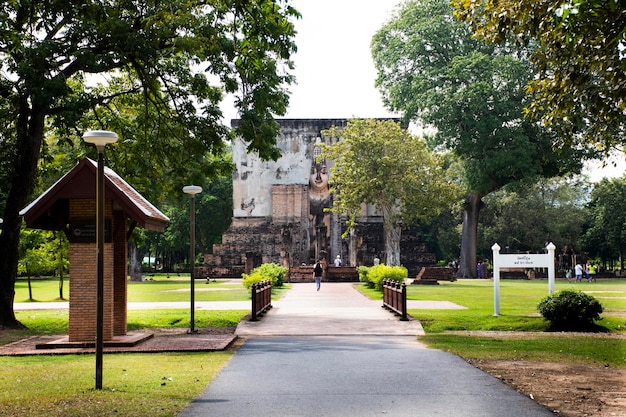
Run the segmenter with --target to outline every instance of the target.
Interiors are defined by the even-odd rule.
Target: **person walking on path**
[[[314,268],[314,278],[316,286],[317,291],[319,291],[320,290],[321,282],[323,271],[320,260],[318,260],[315,265]]]

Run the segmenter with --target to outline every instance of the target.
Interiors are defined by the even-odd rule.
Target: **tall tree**
[[[436,128],[433,142],[451,150],[462,159],[467,193],[464,199],[463,223],[459,277],[476,277],[476,251],[478,222],[483,197],[509,183],[538,176],[552,176],[574,169],[580,169],[580,160],[570,153],[554,152],[551,145],[554,138],[544,129],[523,119],[522,110],[526,99],[525,86],[532,75],[528,62],[523,59],[524,51],[514,51],[485,44],[474,39],[468,26],[454,18],[452,8],[447,0],[413,0],[404,4],[392,19],[377,32],[372,41],[372,53],[378,73],[377,84],[389,109],[403,112],[405,120],[416,120]]]
[[[590,196],[590,200],[587,206],[590,222],[582,238],[586,251],[592,256],[600,256],[605,263],[618,259],[620,270],[624,270],[624,259],[626,248],[626,213],[623,208],[626,197],[626,178],[605,179],[594,186]]]
[[[347,214],[349,228],[354,225],[361,214],[362,204],[372,204],[383,217],[386,263],[390,265],[400,265],[400,240],[402,227],[431,219],[454,201],[456,188],[452,182],[447,181],[442,166],[442,158],[428,150],[424,141],[412,135],[393,120],[352,119],[343,130],[334,127],[322,134],[341,139],[332,145],[323,146],[322,157],[333,161],[330,178],[331,194],[335,195],[332,211],[341,214]]]
[[[0,60],[3,70],[0,76],[0,126],[2,133],[0,145],[0,207],[4,221],[0,240],[0,326],[18,327],[13,310],[14,286],[17,270],[20,223],[19,212],[26,204],[33,189],[44,137],[49,128],[57,128],[67,137],[79,137],[87,127],[110,129],[120,127],[111,119],[102,117],[102,110],[115,98],[130,93],[141,92],[146,107],[145,116],[162,121],[162,128],[145,135],[154,137],[164,131],[189,145],[190,156],[201,153],[203,157],[186,159],[188,167],[200,162],[207,152],[221,152],[230,132],[221,123],[219,107],[223,92],[234,93],[241,120],[237,134],[248,140],[250,149],[267,158],[278,157],[278,150],[274,147],[278,126],[272,116],[284,114],[288,101],[287,85],[292,82],[290,56],[295,49],[292,19],[299,16],[288,0],[261,0],[252,2],[172,0],[167,2],[151,1],[101,1],[84,0],[77,2],[33,2],[7,1],[0,12]],[[114,88],[92,88],[90,74],[102,74]],[[132,138],[122,136],[122,142]],[[90,110],[90,118],[83,117]]]
[[[626,43],[626,2],[619,0],[521,0],[514,2],[491,0],[453,0],[456,15],[470,24],[478,38],[495,43],[513,42],[519,45],[537,44],[530,57],[537,70],[537,75],[528,81],[528,89],[533,99],[527,103],[526,113],[559,131],[558,144],[575,146],[578,140],[599,146],[605,150],[626,143],[624,112],[626,108],[626,66],[624,62],[624,47]]]
[[[580,248],[579,241],[585,219],[584,207],[590,187],[589,183],[578,176],[574,178],[563,178],[543,179],[531,184],[511,184],[485,198],[486,205],[482,222],[483,226],[480,236],[479,253],[486,257],[492,253],[491,247],[497,241],[503,248],[503,252],[531,251],[535,252],[543,250],[548,242],[554,243],[558,250],[568,247]]]

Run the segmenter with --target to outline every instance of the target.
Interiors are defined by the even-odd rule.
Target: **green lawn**
[[[158,274],[148,277],[147,281],[139,282],[128,281],[128,302],[151,302],[188,301],[190,297],[190,278],[188,274],[175,275]],[[250,300],[250,292],[237,280],[219,279],[215,281],[195,280],[195,301],[245,301]],[[52,302],[61,301],[59,297],[59,278],[54,278],[32,279],[31,283],[33,302]],[[29,296],[27,280],[21,279],[16,282],[14,302],[29,302]],[[67,301],[71,295],[71,286],[70,279],[64,279],[63,298]],[[272,288],[272,298],[277,299],[290,287],[286,284],[283,288]]]
[[[0,417],[17,416],[41,417],[48,416],[125,416],[148,417],[156,416],[173,417],[195,397],[199,395],[231,357],[234,351],[194,353],[112,354],[104,354],[103,373],[103,390],[94,390],[95,363],[93,355],[55,355],[16,357],[0,357]],[[29,329],[16,331],[0,331],[0,345],[33,335],[50,334],[68,334],[68,310],[32,310],[16,312],[16,317]],[[128,330],[148,328],[189,327],[189,311],[185,309],[160,309],[156,310],[132,310],[128,312]],[[194,314],[197,328],[213,326],[224,327],[233,327],[248,314],[249,310],[235,310],[221,311],[199,310]]]
[[[449,301],[467,308],[462,310],[409,309],[410,315],[419,320],[425,329],[426,335],[419,337],[420,341],[431,347],[451,352],[467,359],[501,359],[594,364],[600,366],[626,367],[626,279],[601,279],[594,283],[570,283],[559,279],[555,284],[555,291],[567,289],[581,290],[595,297],[604,306],[604,312],[596,327],[598,334],[547,333],[549,325],[538,312],[537,306],[541,299],[548,295],[547,280],[501,280],[500,291],[500,316],[494,316],[493,282],[489,280],[460,280],[453,282],[442,282],[438,285],[407,285],[407,299],[415,300]],[[373,299],[382,299],[382,293],[360,285],[356,287]],[[490,335],[483,331],[514,331],[527,333],[505,335],[499,334]]]
[[[442,333],[435,333],[420,337],[419,340],[434,348],[444,350],[458,355],[468,359],[494,359],[551,362],[582,363],[600,366],[621,367],[626,367],[626,339],[607,335],[594,336],[590,335],[569,335],[565,333],[547,334],[512,335],[511,337],[485,336]]]
[[[204,353],[134,354],[109,354],[104,356],[103,371],[103,390],[94,390],[95,363],[93,355],[66,355],[18,357],[0,357],[0,416],[57,417],[108,417],[112,416],[159,417],[174,417],[194,398],[198,396],[232,356],[233,351]]]
[[[548,295],[548,286],[546,280],[501,280],[500,291],[500,316],[494,316],[493,282],[489,280],[458,280],[453,282],[442,281],[439,285],[407,285],[407,299],[413,300],[449,301],[467,308],[465,310],[409,309],[409,314],[419,320],[427,333],[455,330],[543,331],[548,330],[548,323],[540,316],[537,307],[541,299]],[[564,280],[556,280],[555,291],[567,289],[581,290],[597,298],[604,307],[602,318],[598,323],[598,331],[626,333],[626,279],[601,279],[594,283],[569,283]],[[364,293],[374,299],[382,299],[382,293],[359,286]]]
[[[148,277],[148,281],[140,282],[128,282],[128,302],[142,302],[151,301],[155,302],[170,301],[188,301],[190,296],[190,275],[172,275],[168,278],[166,274],[157,274],[153,277]],[[195,300],[200,301],[244,301],[250,299],[250,293],[238,282],[223,280],[212,281],[207,284],[205,280],[195,280]],[[44,278],[31,280],[33,300],[41,302],[59,301],[59,279]],[[29,302],[28,284],[26,280],[21,279],[16,282],[15,289],[15,302]],[[63,295],[65,299],[69,299],[71,292],[70,280],[66,278],[64,284]]]

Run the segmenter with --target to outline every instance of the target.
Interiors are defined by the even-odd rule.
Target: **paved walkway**
[[[424,332],[418,321],[402,322],[381,307],[380,301],[369,301],[348,284],[324,284],[318,293],[312,284],[297,284],[258,322],[241,322],[236,332],[247,340],[207,389],[182,412],[178,417],[202,417],[209,416],[232,417],[246,416],[265,417],[381,416],[410,417],[418,416],[477,417],[546,417],[554,414],[504,384],[496,378],[473,367],[459,357],[438,350],[428,349],[416,341],[416,336]]]
[[[417,320],[401,321],[392,313],[382,308],[382,301],[372,301],[358,292],[351,283],[322,283],[321,290],[317,292],[313,283],[293,284],[291,289],[279,300],[273,302],[273,306],[259,322],[241,321],[235,334],[246,337],[257,336],[300,335],[312,336],[317,335],[377,335],[413,336],[425,334],[421,325]]]

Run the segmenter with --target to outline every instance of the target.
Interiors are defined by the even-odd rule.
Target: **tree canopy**
[[[480,237],[479,253],[486,257],[492,253],[491,247],[496,241],[502,248],[503,252],[538,252],[544,249],[547,243],[552,242],[560,250],[566,247],[572,247],[580,251],[578,244],[585,220],[584,206],[590,186],[579,178],[568,178],[559,177],[550,179],[542,179],[533,184],[515,185],[508,186],[486,197]]]
[[[436,128],[433,143],[453,151],[462,160],[467,191],[463,221],[460,274],[464,276],[476,276],[476,237],[479,211],[482,205],[482,197],[510,183],[540,176],[553,176],[581,168],[580,155],[553,151],[554,133],[523,118],[523,109],[528,97],[525,90],[527,82],[533,75],[530,65],[524,58],[526,51],[486,44],[474,38],[468,25],[455,19],[451,5],[447,0],[407,1],[398,11],[396,15],[377,32],[372,41],[372,53],[378,73],[377,84],[383,95],[385,103],[391,110],[401,111],[406,120],[414,120]]]
[[[0,145],[0,209],[4,219],[0,243],[0,326],[16,326],[12,305],[17,264],[20,226],[19,211],[26,205],[33,189],[45,136],[54,129],[60,140],[78,143],[84,131],[91,128],[114,130],[120,135],[119,147],[144,138],[126,157],[127,165],[150,155],[150,139],[165,137],[178,141],[182,145],[170,150],[161,141],[162,151],[173,156],[162,165],[164,174],[168,176],[167,164],[171,162],[170,176],[192,176],[195,167],[205,162],[208,153],[221,153],[232,134],[222,123],[219,105],[224,93],[233,93],[241,121],[236,133],[248,141],[249,149],[266,158],[278,157],[275,140],[279,127],[272,117],[285,114],[288,102],[287,86],[292,82],[290,56],[295,51],[293,19],[299,16],[288,0],[262,0],[250,2],[174,0],[166,2],[150,1],[101,1],[84,0],[77,2],[6,2],[0,12],[0,128],[2,134]],[[129,111],[131,106],[126,100],[141,104],[141,112]],[[133,129],[125,129],[126,121],[133,117],[137,119]],[[159,166],[159,157],[150,163]]]
[[[392,120],[352,119],[343,130],[335,127],[321,133],[328,136],[341,139],[334,144],[323,146],[322,156],[333,161],[330,179],[331,194],[335,195],[331,211],[348,216],[348,223],[351,227],[359,217],[364,203],[373,205],[382,216],[385,231],[386,263],[392,265],[400,265],[400,235],[402,227],[431,219],[452,203],[456,197],[455,193],[457,189],[444,173],[440,156],[430,152],[423,140],[412,135],[397,122]]]
[[[591,256],[607,260],[620,259],[620,269],[624,269],[624,256],[626,248],[626,213],[623,208],[626,197],[626,178],[615,178],[610,180],[605,178],[594,186],[590,196],[590,200],[587,205],[589,222],[588,227],[582,238],[582,242]]]
[[[477,38],[499,44],[511,43],[519,46],[534,45],[530,58],[536,70],[536,76],[529,80],[527,89],[533,99],[526,104],[526,115],[538,120],[558,131],[556,146],[577,146],[579,141],[599,146],[607,151],[618,145],[623,146],[626,141],[625,131],[626,93],[626,63],[624,56],[626,37],[626,2],[617,0],[524,0],[511,2],[492,0],[453,0],[457,16],[470,24]]]

